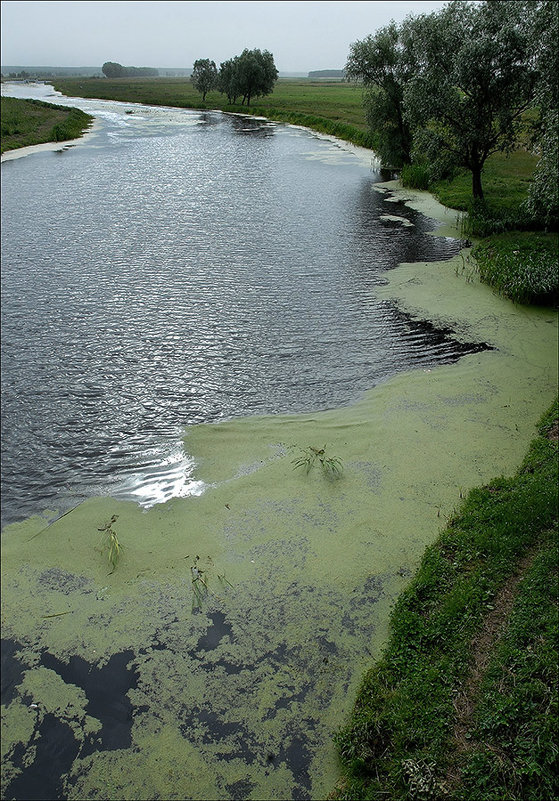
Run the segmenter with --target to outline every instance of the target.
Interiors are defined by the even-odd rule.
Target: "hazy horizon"
[[[185,2],[161,0],[157,2],[128,0],[53,0],[2,0],[1,66],[58,67],[101,67],[105,61],[115,61],[126,66],[140,66],[171,70],[191,68],[197,58],[210,58],[218,64],[248,48],[266,49],[273,53],[276,66],[280,72],[304,73],[324,69],[342,69],[345,65],[351,44],[394,20],[401,21],[409,14],[429,13],[446,5],[445,1],[411,0],[396,2],[359,2],[332,0],[325,2],[298,0],[272,0]]]

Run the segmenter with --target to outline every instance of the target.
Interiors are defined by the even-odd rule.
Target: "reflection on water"
[[[2,168],[2,375],[3,523],[49,508],[64,509],[92,494],[112,493],[148,504],[204,489],[180,441],[184,426],[241,415],[315,410],[350,403],[369,387],[400,370],[454,360],[465,350],[450,337],[413,324],[374,293],[386,271],[402,261],[445,259],[459,251],[458,241],[428,235],[436,224],[403,205],[390,202],[371,186],[380,179],[347,150],[302,130],[232,115],[59,98],[61,102],[95,113],[102,125],[89,140],[60,154],[42,153],[5,163]]]

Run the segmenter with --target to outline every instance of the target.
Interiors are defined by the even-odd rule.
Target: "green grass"
[[[66,141],[77,138],[88,128],[94,118],[75,108],[65,108],[52,104],[34,100],[26,100],[7,97],[1,97],[1,153],[22,147],[49,142]]]
[[[345,776],[334,798],[349,800],[443,798],[468,800],[550,798],[559,795],[555,746],[547,713],[557,708],[557,622],[556,559],[558,510],[557,402],[541,421],[538,439],[533,442],[521,468],[514,477],[496,479],[487,486],[473,490],[432,547],[427,550],[415,578],[398,601],[391,618],[392,634],[385,653],[364,677],[350,720],[336,737]],[[497,620],[508,632],[485,643],[494,657],[480,687],[471,684],[476,646],[489,616],[500,613],[503,595],[526,554],[535,554],[533,565],[524,577],[511,617]],[[467,695],[474,710],[469,719],[460,716],[460,698]],[[458,748],[456,727],[462,722],[466,729],[464,740],[471,748]],[[502,704],[495,690],[505,684],[507,694]]]
[[[489,211],[495,215],[516,213],[527,196],[538,157],[525,150],[517,150],[510,154],[497,153],[488,158],[482,173],[482,181],[485,203]],[[449,180],[444,180],[433,183],[429,188],[444,205],[461,210],[468,210],[473,200],[471,172],[463,170]]]
[[[556,541],[543,545],[521,585],[516,605],[512,613],[508,629],[496,652],[483,684],[472,737],[472,748],[463,770],[462,790],[459,797],[473,801],[489,801],[506,797],[508,801],[538,801],[557,797],[557,756],[559,744],[557,740],[558,701],[555,689],[557,682],[557,599],[559,595]]]
[[[493,236],[482,241],[471,251],[477,263],[481,279],[492,286],[499,292],[517,302],[524,303],[528,302],[552,305],[559,304],[559,237],[558,233],[522,232],[514,232]]]
[[[429,189],[445,206],[468,212],[462,223],[463,236],[481,240],[473,251],[482,281],[494,287],[497,291],[515,302],[552,305],[559,302],[559,263],[557,234],[531,230],[537,227],[537,222],[530,219],[522,205],[527,199],[537,157],[522,148],[510,154],[495,154],[487,160],[483,173],[484,200],[473,203],[471,172],[463,171],[451,178],[428,185]],[[413,186],[413,174],[407,180],[407,185]]]

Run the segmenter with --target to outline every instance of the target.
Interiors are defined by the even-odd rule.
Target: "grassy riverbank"
[[[365,119],[362,103],[362,88],[353,84],[336,81],[313,81],[309,79],[279,79],[271,95],[256,100],[251,106],[229,105],[225,96],[216,91],[209,92],[204,103],[188,78],[156,78],[120,79],[56,79],[54,88],[68,96],[76,96],[196,109],[218,109],[223,111],[252,114],[308,127],[319,132],[326,133],[364,147],[372,147],[372,140]]]
[[[509,154],[496,153],[488,159],[483,171],[484,201],[473,203],[471,173],[463,170],[449,178],[428,185],[429,190],[444,206],[466,212],[462,225],[463,235],[477,241],[472,253],[480,279],[514,302],[556,306],[559,302],[559,234],[555,231],[538,230],[538,221],[530,218],[524,207],[538,158],[522,147]],[[413,185],[413,167],[409,172],[403,171],[403,185]]]
[[[534,800],[556,797],[559,793],[554,725],[558,709],[557,678],[557,595],[557,449],[558,403],[542,419],[538,434],[516,476],[497,478],[484,487],[472,490],[433,546],[428,548],[416,575],[397,603],[392,616],[392,637],[382,659],[365,675],[350,722],[337,737],[346,775],[336,799],[417,799],[421,798]]]
[[[51,142],[66,141],[80,137],[92,123],[93,117],[75,108],[66,108],[42,101],[1,97],[1,153],[23,147]]]

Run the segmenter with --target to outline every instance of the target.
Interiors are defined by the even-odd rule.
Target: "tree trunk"
[[[481,173],[482,167],[476,164],[476,165],[472,167],[472,187],[473,195],[474,199],[484,199],[481,177]]]
[[[397,102],[396,107],[398,127],[402,152],[403,164],[411,164],[411,145],[408,126],[405,123],[403,118],[401,105]]]

